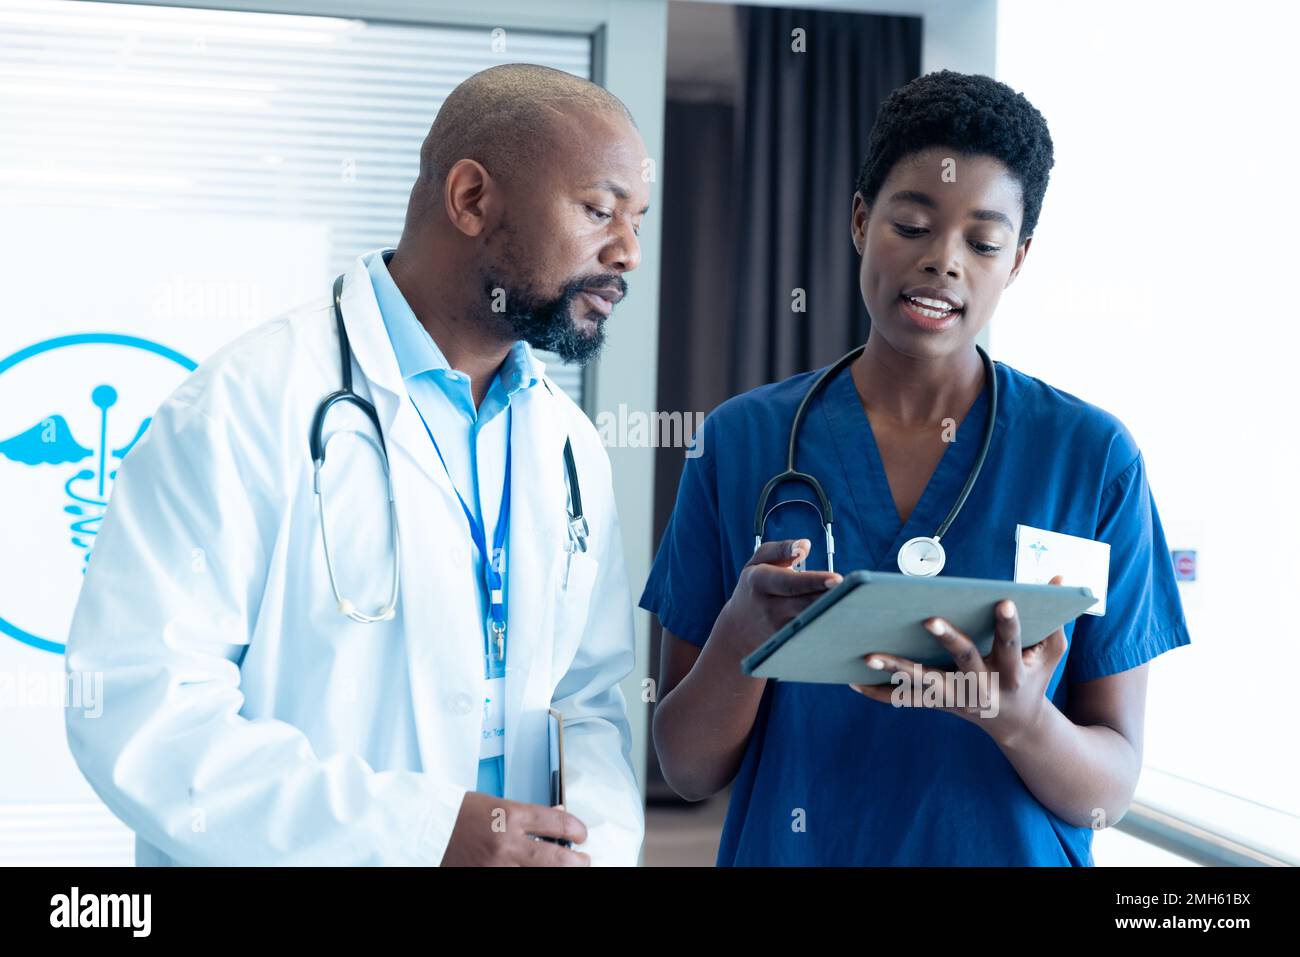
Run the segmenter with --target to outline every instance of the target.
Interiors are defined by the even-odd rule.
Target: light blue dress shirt
[[[540,384],[545,366],[536,358],[525,341],[516,342],[501,365],[479,409],[475,407],[469,375],[451,368],[443,353],[415,315],[392,278],[380,250],[364,258],[400,371],[412,400],[435,437],[454,486],[484,529],[486,541],[492,542],[503,490],[511,396]],[[504,759],[497,757],[480,760],[476,791],[504,797]],[[484,644],[489,598],[485,581],[478,577],[485,633],[465,638]],[[478,567],[481,561],[467,525],[463,529],[468,552]],[[507,552],[506,573],[510,572]]]

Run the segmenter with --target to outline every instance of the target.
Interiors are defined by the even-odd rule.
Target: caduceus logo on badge
[[[119,466],[149,428],[153,411],[197,363],[158,342],[107,332],[56,337],[30,345],[0,360],[0,527],[6,531],[0,541],[0,632],[33,647],[61,655],[76,598]]]

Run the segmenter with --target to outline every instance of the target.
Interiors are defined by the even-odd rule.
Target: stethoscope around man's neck
[[[353,355],[342,312],[343,274],[334,280],[332,291],[334,318],[337,330],[341,373],[341,388],[326,395],[319,403],[313,415],[309,436],[309,446],[313,467],[313,490],[317,503],[326,568],[338,611],[357,623],[370,624],[391,620],[395,617],[401,575],[400,546],[395,498],[385,437],[375,405],[354,392],[352,369]],[[390,541],[392,555],[389,596],[376,610],[366,612],[341,593],[327,537],[322,473],[329,441],[342,434],[352,435],[368,444],[378,454],[384,473],[391,534]],[[568,539],[564,547],[571,564],[574,554],[587,551],[590,529],[584,513],[576,462],[570,438],[566,435],[563,457],[566,479],[566,526]],[[325,435],[326,418],[331,408],[341,404],[350,404],[360,410],[373,425],[377,438],[355,429],[341,429]],[[504,661],[504,628],[494,619],[496,654]],[[384,262],[391,260],[394,250],[383,251]],[[569,564],[560,587],[567,589]],[[550,383],[543,376],[542,385],[553,395]],[[472,520],[467,509],[466,518]]]
[[[823,390],[827,383],[858,358],[866,348],[865,344],[849,352],[821,374],[801,400],[790,428],[786,469],[769,480],[761,492],[755,512],[754,525],[755,552],[760,547],[767,517],[778,505],[768,509],[769,499],[777,487],[788,482],[801,482],[812,489],[820,506],[818,510],[824,529],[828,571],[834,572],[833,510],[830,500],[819,481],[811,474],[798,471],[795,466],[797,442],[802,424],[812,400]],[[975,345],[983,363],[989,391],[989,406],[980,450],[972,469],[954,505],[933,536],[916,536],[900,546],[897,565],[904,574],[917,577],[930,577],[938,574],[944,567],[946,556],[940,541],[961,510],[980,473],[990,446],[996,419],[998,392],[996,373],[992,361],[982,347]]]

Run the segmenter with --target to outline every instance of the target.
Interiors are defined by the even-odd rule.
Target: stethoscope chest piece
[[[989,397],[987,414],[980,448],[966,481],[950,511],[933,536],[914,537],[903,544],[898,553],[898,566],[906,576],[931,577],[939,574],[945,565],[946,556],[940,541],[960,512],[981,471],[991,443],[997,416],[998,392],[996,370],[986,351],[981,346],[975,345],[983,365]],[[762,542],[766,518],[771,510],[767,506],[774,489],[783,483],[797,481],[810,487],[815,493],[827,541],[827,571],[834,571],[831,501],[814,475],[796,471],[795,460],[800,429],[812,399],[825,387],[826,383],[845,369],[865,351],[864,345],[856,348],[822,372],[801,399],[790,428],[785,471],[773,476],[762,489],[756,506],[753,529],[756,552]]]
[[[931,577],[937,575],[944,566],[946,558],[944,550],[937,537],[919,536],[909,540],[901,546],[898,556],[898,565],[903,574],[919,577]]]

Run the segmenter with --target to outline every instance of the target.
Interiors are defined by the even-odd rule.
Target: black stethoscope
[[[820,503],[818,510],[825,534],[828,570],[834,572],[833,513],[831,503],[818,480],[810,474],[800,472],[795,469],[796,445],[804,417],[813,399],[829,381],[862,354],[866,344],[851,351],[822,373],[807,392],[798,407],[790,430],[786,470],[772,477],[763,488],[756,508],[754,524],[755,552],[760,547],[767,516],[783,502],[767,510],[767,505],[772,493],[779,485],[792,481],[802,482],[812,489]],[[940,540],[959,513],[979,475],[990,446],[996,418],[998,391],[996,375],[992,361],[982,347],[975,345],[982,360],[989,389],[989,408],[980,451],[962,490],[951,510],[934,535],[914,537],[900,546],[897,565],[904,574],[917,577],[930,577],[938,574],[944,566],[946,557]]]
[[[318,405],[313,417],[309,439],[310,452],[314,466],[313,489],[317,502],[327,571],[339,611],[354,621],[367,624],[389,620],[395,616],[400,576],[399,542],[396,509],[386,446],[378,415],[372,403],[355,393],[352,386],[352,352],[343,319],[341,304],[344,275],[338,275],[333,286],[334,315],[338,333],[343,387],[325,396]],[[340,593],[326,536],[326,526],[320,473],[325,461],[328,441],[340,434],[351,434],[368,443],[379,456],[384,470],[390,516],[391,540],[393,554],[391,587],[387,601],[372,613],[360,612],[354,603]],[[589,528],[582,509],[581,494],[571,442],[567,436],[563,454],[566,472],[567,488],[568,541],[565,546],[571,561],[574,552],[586,552]],[[331,433],[328,440],[323,435],[326,416],[331,408],[340,403],[350,403],[362,411],[373,425],[379,441],[358,430],[342,429]],[[386,263],[393,254],[393,250],[383,252]],[[551,386],[543,379],[543,384],[550,393]]]

